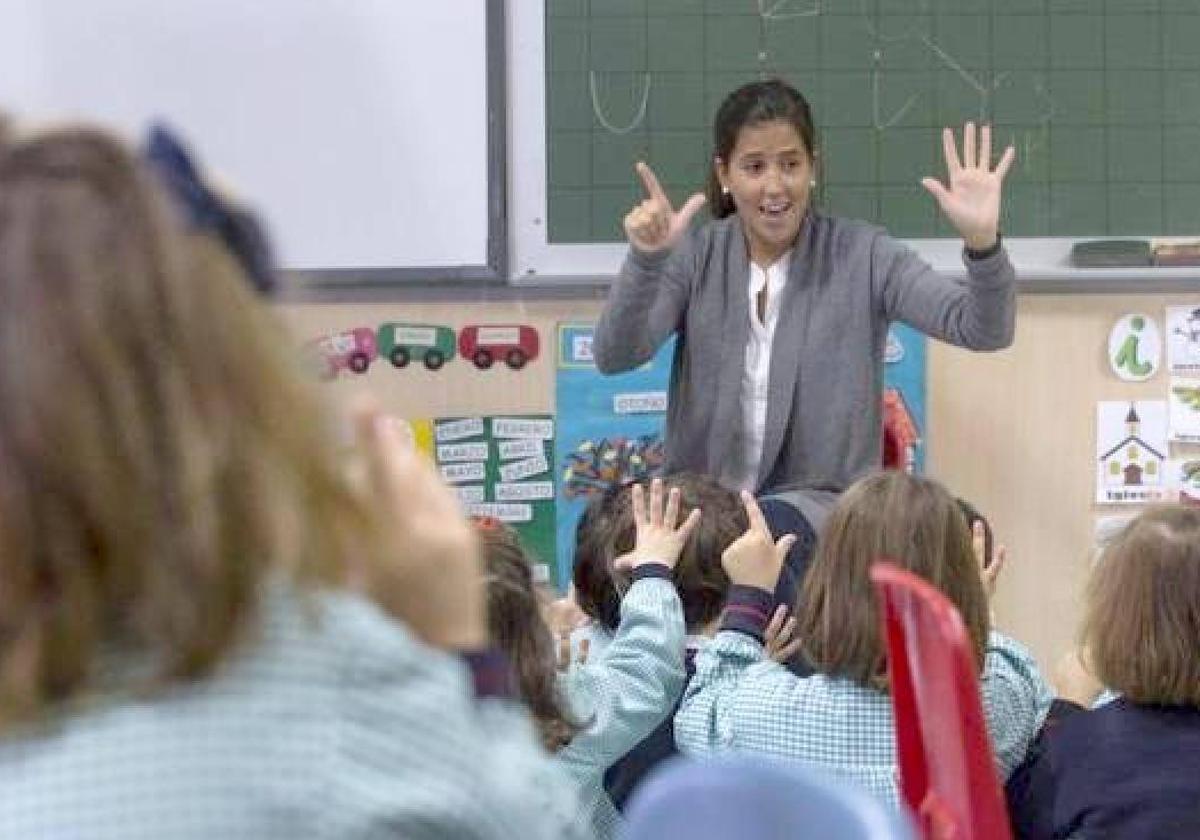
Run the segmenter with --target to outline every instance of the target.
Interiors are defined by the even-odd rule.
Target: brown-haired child
[[[688,680],[694,670],[694,654],[715,631],[729,585],[728,577],[721,565],[721,553],[746,530],[748,522],[744,508],[737,493],[729,490],[710,477],[694,473],[678,473],[669,477],[670,485],[679,491],[682,505],[687,509],[698,508],[706,512],[674,568],[673,579],[681,600],[688,634],[685,653],[685,664]],[[617,807],[622,809],[633,791],[649,771],[675,753],[673,712],[643,741],[611,767],[605,778],[605,787]],[[636,540],[636,529],[630,506],[618,502],[610,505],[600,542],[606,543],[608,554],[619,555],[629,549]]]
[[[1081,639],[1082,657],[1094,681],[1093,696],[1103,686],[1120,695],[1110,703],[1063,718],[1043,736],[1038,753],[1015,774],[1008,787],[1010,807],[1017,836],[1032,838],[1080,836],[1135,838],[1200,837],[1200,510],[1176,505],[1151,509],[1133,520],[1103,551],[1090,580]],[[1085,704],[1094,697],[1074,696]]]
[[[751,519],[751,530],[725,552],[723,562],[732,582],[720,633],[697,657],[696,670],[676,719],[676,738],[682,752],[699,754],[736,750],[810,762],[855,781],[887,801],[899,803],[891,703],[886,692],[885,650],[869,568],[879,558],[889,558],[935,585],[954,602],[966,624],[980,669],[984,710],[1001,770],[1005,776],[1022,760],[1050,705],[1050,694],[1029,654],[1015,643],[989,631],[987,598],[966,522],[953,497],[935,482],[894,471],[859,479],[840,499],[822,533],[802,594],[803,610],[796,615],[798,640],[817,673],[802,679],[771,660],[763,644],[782,558],[752,497],[743,496]]]
[[[556,665],[548,628],[531,620],[497,626],[494,641],[510,655],[519,674],[529,674],[533,694],[525,699],[544,706],[538,717],[546,742],[562,741],[555,754],[561,767],[578,785],[596,837],[614,837],[619,829],[619,817],[601,782],[608,767],[650,733],[669,713],[682,689],[684,674],[683,654],[685,625],[680,600],[670,577],[702,514],[694,507],[684,518],[679,490],[665,492],[661,479],[652,481],[648,494],[639,484],[629,490],[629,512],[637,534],[633,545],[612,560],[613,572],[629,582],[619,603],[619,622],[607,646],[582,664],[574,663],[560,678],[559,695],[547,685]],[[540,619],[530,575],[488,576],[488,587],[493,598],[500,598],[499,590],[515,585],[524,588],[521,597],[529,606],[529,617]],[[512,567],[513,540],[489,540],[484,528],[484,544],[489,569]]]

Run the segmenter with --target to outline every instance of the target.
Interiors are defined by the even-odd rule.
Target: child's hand
[[[722,564],[732,584],[752,586],[773,592],[788,551],[796,539],[794,535],[786,535],[777,542],[773,541],[767,524],[753,496],[748,491],[742,491],[741,495],[750,523],[748,530],[740,537],[726,548],[722,555]]]
[[[977,562],[985,593],[990,603],[995,593],[996,583],[1007,559],[1007,548],[1003,545],[996,545],[990,565],[986,555],[986,536],[984,524],[977,519],[972,526],[972,546]]]
[[[558,599],[548,600],[543,603],[542,610],[543,618],[553,633],[560,634],[564,632],[568,634],[577,628],[587,625],[591,620],[579,607],[574,596],[573,584],[569,589],[567,595]]]
[[[647,507],[643,488],[636,483],[632,488],[632,510],[636,531],[635,550],[616,559],[613,566],[618,569],[630,570],[649,563],[660,563],[674,568],[690,534],[700,520],[701,512],[699,508],[693,509],[684,522],[677,528],[675,524],[679,516],[680,494],[678,488],[671,488],[664,512],[663,505],[663,480],[655,478],[651,483],[649,507]]]
[[[767,657],[776,662],[783,663],[788,661],[800,650],[801,644],[800,640],[792,638],[796,625],[795,617],[788,617],[788,609],[786,605],[780,604],[776,609],[769,624],[766,628],[764,636],[764,646]]]
[[[559,633],[559,643],[557,667],[559,671],[564,672],[569,671],[573,664],[586,665],[590,651],[590,640],[585,637],[580,639],[578,656],[572,662],[571,634],[568,630]]]
[[[415,451],[402,423],[372,407],[363,407],[356,415],[356,434],[365,458],[370,498],[375,500],[385,539],[383,558],[359,558],[357,571],[368,594],[428,644],[448,650],[465,650],[483,647],[487,643],[486,604],[481,554],[475,531],[462,512],[459,503],[426,458]]]

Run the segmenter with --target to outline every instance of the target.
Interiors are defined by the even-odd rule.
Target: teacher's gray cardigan
[[[902,321],[933,337],[974,350],[1001,350],[1012,343],[1015,317],[1015,272],[1003,248],[982,259],[964,258],[969,275],[964,283],[937,273],[915,253],[876,226],[810,211],[803,223],[793,251],[772,349],[764,441],[757,488],[814,487],[838,490],[881,465],[883,356],[889,322]],[[670,380],[666,440],[667,470],[689,470],[717,476],[730,453],[741,418],[739,404],[749,329],[749,259],[742,227],[736,215],[694,228],[671,253],[646,255],[631,249],[612,288],[594,334],[593,350],[598,369],[606,374],[626,371],[645,363],[672,334],[678,335]]]

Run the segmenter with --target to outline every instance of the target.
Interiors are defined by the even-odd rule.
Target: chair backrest
[[[838,838],[842,840],[910,840],[914,837],[906,816],[850,783],[808,767],[746,756],[728,756],[701,763],[678,757],[662,764],[632,796],[622,837],[626,840],[660,840],[664,838],[686,838],[690,840],[773,840],[777,838]]]
[[[888,664],[902,792],[924,840],[1011,840],[1008,818],[982,709],[977,671],[968,634],[957,608],[928,582],[885,561],[873,566],[871,576],[880,598],[888,655]]]

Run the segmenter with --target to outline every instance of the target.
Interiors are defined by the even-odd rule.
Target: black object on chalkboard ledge
[[[1077,242],[1071,249],[1070,259],[1073,266],[1087,268],[1134,267],[1149,267],[1154,265],[1153,254],[1150,241],[1142,239],[1106,239]]]

